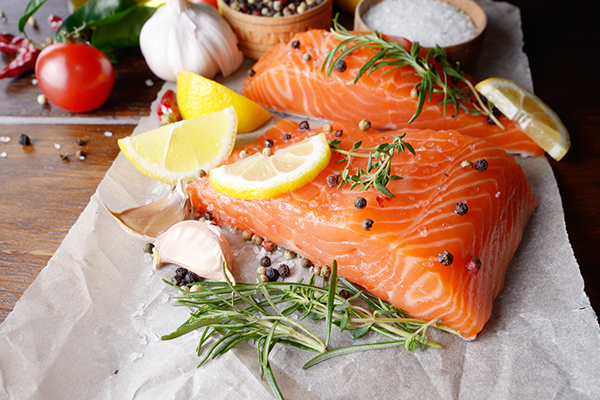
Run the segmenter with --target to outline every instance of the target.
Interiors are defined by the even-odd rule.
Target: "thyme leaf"
[[[196,282],[202,290],[194,292],[186,292],[169,282],[165,282],[181,291],[174,305],[191,307],[192,311],[189,319],[172,333],[161,337],[162,341],[173,339],[198,329],[204,329],[197,350],[198,356],[203,358],[198,366],[225,353],[241,342],[251,340],[256,342],[261,377],[265,377],[276,398],[284,399],[269,364],[270,351],[278,344],[284,344],[319,353],[304,365],[304,369],[328,359],[350,353],[396,346],[403,346],[410,351],[427,346],[441,348],[439,344],[429,340],[426,334],[427,328],[434,326],[440,330],[459,335],[459,333],[440,324],[440,320],[426,321],[411,318],[402,310],[362,291],[352,284],[337,275],[337,263],[333,261],[328,285],[316,286],[314,275],[307,284],[301,280],[294,282],[272,282],[252,284],[239,283],[234,287],[223,270],[226,282]],[[353,338],[360,338],[371,331],[387,338],[386,342],[361,344],[334,349],[327,349],[332,325],[338,326],[341,332],[350,330]],[[306,317],[312,316],[317,320],[325,320],[325,343],[300,323]],[[341,288],[352,294],[348,299],[340,295]],[[299,320],[288,316],[296,312],[303,314]],[[284,311],[277,310],[277,305],[284,307]]]
[[[321,67],[321,72],[326,72],[327,76],[332,74],[337,63],[342,61],[354,51],[360,48],[373,49],[374,54],[359,70],[354,79],[354,85],[364,74],[368,75],[377,70],[384,67],[392,67],[382,74],[387,74],[398,68],[410,66],[421,79],[413,88],[417,95],[417,107],[409,122],[413,122],[420,114],[426,101],[431,102],[434,94],[442,94],[442,99],[440,103],[443,107],[445,117],[448,112],[448,105],[452,105],[454,109],[453,117],[457,116],[460,110],[472,115],[484,115],[494,121],[500,128],[505,129],[493,112],[493,104],[484,100],[478,93],[471,82],[464,75],[458,62],[454,67],[449,62],[445,51],[440,47],[431,48],[426,52],[425,56],[421,56],[421,48],[418,42],[413,42],[410,51],[406,49],[397,42],[387,40],[382,34],[375,31],[368,33],[351,33],[337,21],[339,13],[333,20],[333,26],[331,30],[335,38],[341,41],[326,57]],[[433,65],[433,59],[441,65],[439,69]],[[461,81],[466,86],[458,86]]]
[[[341,141],[337,139],[329,141],[329,145],[332,151],[345,155],[347,157],[336,162],[346,162],[346,166],[340,175],[341,179],[338,184],[338,188],[343,186],[349,184],[351,190],[358,186],[362,185],[358,191],[365,191],[372,187],[384,195],[390,197],[395,197],[393,193],[386,187],[390,180],[400,180],[404,178],[391,173],[391,164],[393,156],[407,150],[414,155],[416,154],[412,145],[404,141],[405,133],[394,137],[392,143],[383,143],[375,147],[367,148],[360,148],[363,141],[355,142],[350,150],[343,150],[340,146]],[[357,168],[355,174],[350,174],[350,170],[351,162],[353,157],[359,157],[368,158],[368,163],[366,169]]]

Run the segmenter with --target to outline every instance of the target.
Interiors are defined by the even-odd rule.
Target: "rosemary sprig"
[[[409,122],[413,122],[420,114],[426,100],[431,101],[434,93],[443,95],[441,103],[446,117],[448,105],[452,104],[455,111],[453,116],[458,115],[460,109],[471,115],[484,115],[490,117],[499,127],[504,128],[492,111],[493,105],[483,100],[472,84],[464,75],[458,62],[454,68],[448,61],[446,53],[441,47],[437,46],[428,50],[425,56],[420,55],[421,48],[418,42],[414,42],[409,52],[397,42],[386,40],[383,35],[374,31],[368,34],[352,34],[338,22],[336,16],[333,20],[332,31],[335,37],[341,41],[326,57],[320,71],[326,71],[328,77],[334,70],[336,65],[356,50],[363,47],[373,49],[374,54],[360,69],[354,79],[354,84],[366,73],[367,75],[383,67],[392,67],[382,74],[387,74],[398,68],[410,66],[422,80],[413,87],[418,95],[417,107]],[[441,65],[441,70],[436,69],[430,60],[436,60]],[[467,86],[459,87],[458,82],[462,82]]]
[[[360,148],[362,141],[356,142],[350,150],[344,150],[340,148],[341,141],[336,139],[330,141],[329,145],[332,150],[338,153],[346,155],[347,157],[336,162],[347,162],[346,166],[340,175],[340,180],[338,184],[338,188],[349,183],[351,190],[362,184],[360,191],[365,191],[373,187],[381,193],[390,197],[395,197],[393,193],[386,187],[390,180],[400,180],[404,178],[391,173],[391,163],[393,156],[407,150],[415,156],[414,148],[408,143],[402,140],[405,136],[405,133],[394,137],[392,143],[383,143],[375,147],[369,148]],[[352,157],[359,157],[368,158],[368,163],[366,169],[356,168],[356,174],[350,174],[350,168]]]
[[[172,333],[160,338],[168,341],[198,329],[203,329],[197,350],[198,356],[203,356],[198,366],[227,352],[240,342],[252,340],[256,343],[261,376],[266,378],[276,398],[283,399],[269,364],[269,355],[275,344],[285,344],[320,353],[302,367],[306,368],[330,358],[355,352],[398,346],[402,346],[411,351],[425,346],[442,347],[427,338],[426,329],[434,324],[438,329],[456,334],[452,329],[439,325],[439,319],[429,322],[411,318],[403,311],[370,295],[364,293],[349,282],[337,276],[337,266],[335,260],[332,264],[329,284],[316,285],[316,276],[312,277],[308,283],[299,282],[271,282],[254,284],[238,283],[235,287],[229,282],[198,282],[202,290],[190,293],[182,290],[174,305],[191,307],[193,311],[188,320]],[[332,325],[338,326],[341,331],[351,331],[354,339],[362,338],[369,332],[375,332],[390,340],[386,342],[354,345],[332,350],[327,348]],[[325,320],[326,339],[325,343],[299,322],[308,317],[314,320]],[[340,294],[340,288],[345,290],[352,295],[347,299]],[[302,313],[300,320],[289,317],[296,312]]]

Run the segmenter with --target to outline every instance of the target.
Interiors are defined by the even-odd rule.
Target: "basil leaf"
[[[25,33],[24,30],[26,24],[29,19],[47,0],[31,0],[27,5],[23,15],[20,19],[19,22],[18,28],[21,33]]]
[[[91,37],[91,45],[103,51],[110,48],[118,48],[135,47],[139,45],[139,36],[141,29],[144,24],[155,12],[157,8],[143,7],[134,7],[127,10],[98,21]]]

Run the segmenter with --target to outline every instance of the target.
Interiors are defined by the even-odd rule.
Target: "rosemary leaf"
[[[325,353],[316,356],[303,365],[302,369],[307,369],[315,365],[332,358],[353,353],[367,351],[396,347],[405,345],[403,341],[397,340],[399,341],[378,342],[380,343],[364,344],[347,346],[331,350]]]

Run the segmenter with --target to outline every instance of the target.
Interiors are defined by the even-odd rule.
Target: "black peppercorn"
[[[292,40],[291,47],[294,49],[298,49],[300,46],[300,42],[298,40],[294,40],[293,42]]]
[[[18,138],[18,142],[20,145],[27,146],[31,144],[31,142],[29,136],[25,134],[20,134]]]
[[[466,203],[458,202],[455,206],[455,213],[459,215],[465,215],[468,211],[468,207]]]
[[[299,124],[299,129],[304,131],[305,130],[309,129],[309,126],[308,121],[301,121]]]
[[[265,139],[264,142],[264,146],[268,148],[271,148],[272,147],[274,143],[272,139]]]
[[[338,60],[335,64],[335,70],[339,72],[343,72],[346,70],[347,66],[344,60]]]
[[[336,187],[338,184],[338,175],[334,174],[331,174],[327,176],[326,180],[329,187]]]
[[[77,139],[75,143],[76,143],[77,146],[83,146],[87,143],[84,140],[79,138],[80,139]]]
[[[212,214],[209,212],[205,212],[204,215],[205,219],[209,221],[211,221],[213,218]]]
[[[370,230],[372,227],[374,222],[373,221],[373,220],[366,218],[368,219],[364,219],[361,223],[362,228],[367,231],[371,231]]]
[[[250,69],[248,73],[249,77],[253,77],[255,75],[255,71],[252,69]]]
[[[367,200],[365,198],[361,197],[357,197],[354,202],[354,206],[359,209],[363,209],[365,208],[367,204]]]
[[[286,264],[281,264],[278,268],[278,272],[280,277],[284,278],[290,275],[290,269],[288,265]]]
[[[479,159],[481,160],[477,160],[475,164],[475,169],[480,172],[487,170],[488,166],[488,164],[486,160],[484,159]]]
[[[144,246],[143,251],[146,253],[152,254],[153,253],[154,245],[153,243],[146,243]]]
[[[176,275],[181,277],[185,277],[188,272],[187,268],[179,267],[176,270]]]
[[[336,132],[334,134],[336,138],[338,138],[342,136],[343,134],[343,130],[336,130]]]
[[[476,256],[472,256],[470,260],[467,263],[467,268],[470,272],[474,273],[478,272],[481,268],[482,267],[482,263],[480,259]]]
[[[178,286],[182,286],[184,283],[183,277],[179,276],[180,275],[175,275],[171,280],[172,283]]]
[[[449,252],[447,250],[443,250],[445,251],[440,252],[438,256],[438,261],[443,265],[448,266],[452,264],[453,260],[453,255]]]
[[[304,257],[301,261],[301,266],[304,268],[311,268],[313,265],[313,263],[309,260],[305,258]]]
[[[260,265],[264,267],[269,267],[271,264],[271,259],[267,256],[265,256],[260,259]]]
[[[287,132],[284,136],[284,141],[287,141],[291,139],[291,135],[288,133]]]
[[[277,269],[270,267],[272,268],[268,268],[266,272],[266,275],[270,282],[271,281],[276,281],[279,277],[279,273]]]
[[[186,284],[187,283],[199,282],[200,281],[200,277],[196,274],[188,271],[188,272],[185,277]]]
[[[459,83],[459,79],[456,77],[451,77],[451,82],[454,86],[455,85]]]

